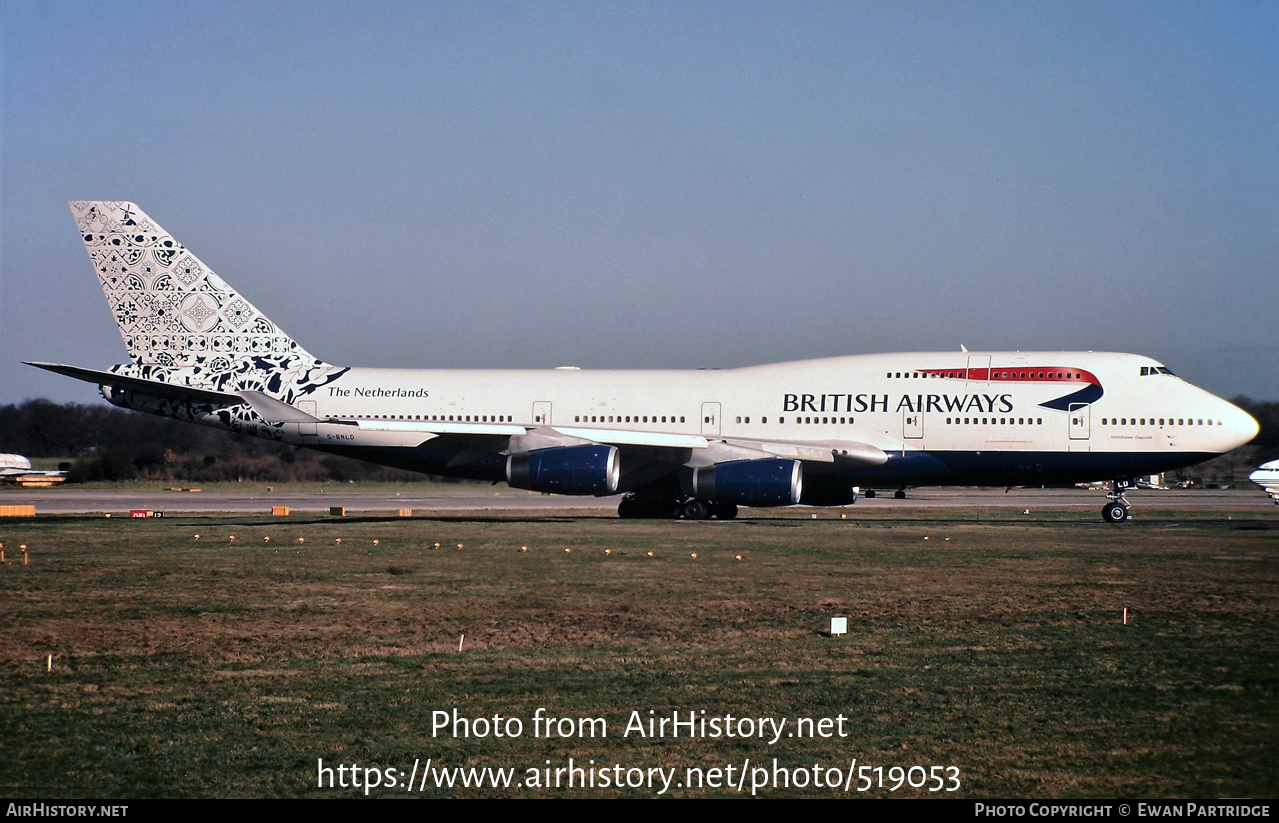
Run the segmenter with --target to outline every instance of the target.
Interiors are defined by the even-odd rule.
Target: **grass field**
[[[810,516],[808,511],[749,512],[736,522],[621,522],[613,516],[444,515],[416,518],[211,516],[139,521],[72,515],[0,522],[6,562],[0,569],[0,793],[12,797],[312,797],[362,795],[362,788],[317,788],[317,764],[402,769],[395,788],[375,787],[370,796],[652,796],[662,787],[533,787],[527,770],[581,766],[677,770],[667,796],[735,794],[736,789],[686,786],[687,768],[769,770],[765,796],[844,796],[844,790],[813,785],[856,763],[869,796],[948,795],[897,783],[892,767],[958,767],[960,797],[1206,797],[1279,795],[1279,518],[1267,512],[1142,510],[1141,520],[1116,528],[1067,511],[1030,517],[933,509],[906,520],[896,510]],[[633,711],[646,721],[650,716],[784,720],[782,737],[623,737]],[[403,786],[415,763],[433,767],[513,768],[524,788]],[[518,719],[520,736],[464,737],[433,729],[434,712],[457,710],[460,717]],[[533,733],[537,709],[557,718],[603,718],[608,735],[551,737]],[[829,719],[831,736],[790,737],[800,718]],[[849,617],[847,636],[827,635],[834,615]],[[806,770],[783,787],[777,767]]]

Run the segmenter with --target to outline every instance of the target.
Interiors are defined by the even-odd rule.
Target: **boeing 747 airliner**
[[[31,364],[95,384],[116,405],[431,474],[505,482],[516,488],[570,495],[621,496],[620,517],[732,519],[740,506],[843,505],[856,501],[856,489],[935,485],[1031,485],[1109,479],[1115,482],[1102,516],[1112,523],[1129,519],[1125,492],[1134,477],[1182,467],[1234,449],[1257,435],[1258,423],[1241,409],[1174,376],[1163,364],[1142,355],[1099,352],[958,352],[861,355],[710,371],[536,370],[405,370],[335,366],[315,358],[131,202],[75,201],[72,212],[129,353],[129,362],[104,371],[47,363]]]

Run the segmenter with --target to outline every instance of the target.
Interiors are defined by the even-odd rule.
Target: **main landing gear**
[[[906,488],[902,487],[894,491],[893,494],[894,498],[900,500],[906,498]],[[876,489],[866,489],[864,492],[864,496],[869,499],[872,499],[876,497]]]
[[[723,520],[735,519],[739,513],[737,504],[708,501],[692,498],[646,497],[628,493],[622,500],[618,508],[619,517],[625,519],[669,519],[706,520],[713,517]]]
[[[1115,479],[1112,485],[1112,491],[1108,493],[1109,502],[1102,508],[1102,516],[1105,521],[1111,523],[1122,523],[1132,519],[1129,510],[1130,505],[1125,498],[1126,491],[1132,487],[1132,481],[1128,479]]]

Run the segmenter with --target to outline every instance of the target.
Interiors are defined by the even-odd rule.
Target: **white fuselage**
[[[915,353],[851,356],[724,370],[668,371],[577,370],[433,370],[353,369],[312,396],[315,416],[413,422],[494,423],[634,431],[787,442],[857,441],[888,451],[967,452],[1052,452],[1166,455],[1223,453],[1256,435],[1256,422],[1239,408],[1170,374],[1158,372],[1156,361],[1138,355],[1088,352],[1017,352],[1013,353]],[[1061,408],[1043,406],[1092,385],[1086,378],[1056,377],[1058,373],[1094,376],[1101,397]],[[1022,378],[1050,372],[1053,377]]]

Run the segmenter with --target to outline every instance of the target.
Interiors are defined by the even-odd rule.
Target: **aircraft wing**
[[[847,464],[861,466],[878,466],[887,462],[888,456],[882,449],[859,441],[843,440],[808,441],[773,441],[726,439],[725,444],[757,449],[775,457],[794,459],[809,463]]]
[[[663,450],[671,450],[670,461],[694,465],[736,460],[753,460],[773,458],[797,460],[820,472],[878,466],[887,462],[888,456],[882,449],[862,442],[849,440],[783,441],[732,438],[722,439],[698,435],[574,426],[529,426],[507,423],[348,419],[344,420],[331,419],[327,422],[355,427],[360,432],[380,432],[418,435],[423,443],[432,439],[435,447],[469,447],[466,455],[472,459],[486,450],[515,453],[567,445],[600,444],[614,446],[624,451],[642,449],[658,462],[666,462],[659,456]],[[248,392],[243,392],[258,413],[272,420]],[[285,420],[282,414],[274,419]]]
[[[844,440],[791,442],[736,439],[710,439],[705,436],[619,429],[590,428],[574,426],[551,426],[532,429],[516,424],[378,420],[345,421],[356,424],[361,431],[385,431],[408,432],[455,438],[471,435],[494,435],[521,436],[535,434],[544,439],[546,446],[553,446],[558,438],[571,443],[591,442],[614,446],[722,451],[725,447],[741,451],[741,459],[775,457],[798,460],[809,463],[852,464],[863,466],[883,465],[889,457],[882,449],[861,442]]]

